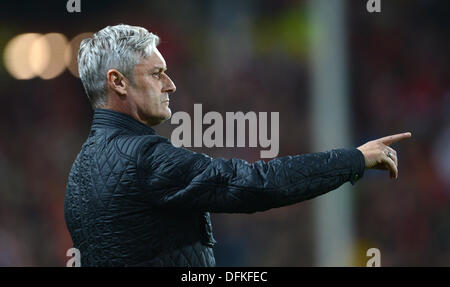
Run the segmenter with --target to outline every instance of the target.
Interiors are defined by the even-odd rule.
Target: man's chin
[[[171,118],[171,115],[169,115],[169,116],[161,120],[160,124],[165,122]]]
[[[148,126],[155,126],[161,124],[170,119],[172,115],[170,109],[169,111],[165,113],[158,116],[148,117],[146,122]]]
[[[172,114],[169,108],[169,111],[164,114],[166,115],[163,115],[159,118],[157,123],[154,125],[158,125],[161,124],[165,122],[171,118]]]
[[[172,115],[170,108],[167,108],[167,111],[168,109],[165,119],[164,117],[164,121],[166,121],[170,119]]]

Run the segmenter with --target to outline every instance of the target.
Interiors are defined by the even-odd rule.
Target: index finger
[[[387,145],[389,145],[391,144],[407,138],[409,138],[411,137],[411,133],[409,132],[405,132],[407,133],[402,133],[388,136],[378,139],[379,142],[380,140],[383,144]]]

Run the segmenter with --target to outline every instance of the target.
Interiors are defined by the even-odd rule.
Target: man
[[[369,142],[357,148],[337,149],[325,152],[276,158],[267,163],[261,161],[251,164],[239,159],[216,159],[175,146],[167,139],[157,135],[151,127],[159,124],[170,118],[169,95],[177,89],[166,73],[166,62],[156,47],[159,41],[158,37],[143,28],[124,25],[108,26],[82,42],[78,55],[79,73],[88,97],[95,111],[91,131],[72,167],[67,184],[65,203],[65,219],[75,247],[81,251],[81,266],[216,266],[212,248],[215,243],[212,232],[209,212],[242,213],[252,213],[292,204],[312,198],[332,190],[349,181],[353,184],[363,176],[365,168],[389,169],[392,178],[397,178],[397,154],[389,145],[399,140],[410,137],[410,133],[396,135]]]

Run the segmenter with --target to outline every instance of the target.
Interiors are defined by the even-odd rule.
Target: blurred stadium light
[[[40,41],[47,43],[47,52],[50,57],[43,70],[39,75],[42,79],[51,79],[56,77],[63,72],[65,68],[64,59],[64,52],[66,48],[67,44],[67,39],[63,34],[57,33],[49,33],[40,38]]]
[[[24,80],[31,79],[35,77],[39,77],[45,80],[52,79],[60,75],[66,67],[74,76],[79,77],[77,67],[76,59],[79,46],[82,40],[93,35],[93,33],[82,33],[76,36],[69,42],[64,34],[58,33],[48,33],[44,35],[36,33],[28,33],[20,34],[12,38],[7,44],[4,51],[4,62],[6,69],[15,79]]]
[[[38,39],[40,35],[36,33],[25,33],[17,36],[11,39],[6,46],[4,52],[4,63],[7,70],[14,78],[23,80],[32,78],[36,76],[36,74],[32,67],[36,68],[38,66],[35,62],[32,66],[31,55],[32,55],[31,48],[33,46],[33,48],[40,48],[36,45],[32,44]]]

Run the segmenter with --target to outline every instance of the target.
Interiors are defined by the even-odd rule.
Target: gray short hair
[[[142,27],[121,24],[114,26],[108,26],[97,32],[90,38],[85,39],[81,42],[78,54],[78,69],[80,77],[87,95],[93,108],[99,108],[103,107],[107,104],[106,89],[106,84],[107,80],[106,76],[108,69],[116,69],[121,72],[124,76],[133,81],[133,72],[135,65],[139,63],[144,58],[150,55],[159,43],[159,37]]]

